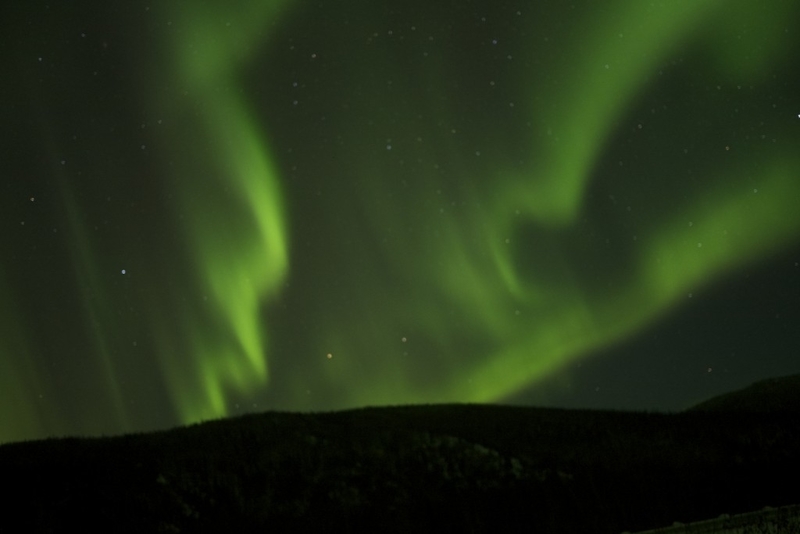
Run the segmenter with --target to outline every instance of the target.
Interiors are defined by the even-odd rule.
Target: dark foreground
[[[0,532],[102,531],[107,532],[262,532],[266,531],[409,532],[489,532],[616,533],[661,527],[800,502],[800,418],[795,411],[726,410],[718,402],[712,409],[673,414],[582,411],[483,405],[441,405],[374,408],[322,414],[265,413],[153,433],[100,439],[57,439],[0,446],[0,472],[7,491],[0,516]]]

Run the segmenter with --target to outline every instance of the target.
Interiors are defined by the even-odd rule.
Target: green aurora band
[[[164,16],[173,20],[161,46],[172,53],[152,67],[152,79],[144,82],[152,115],[182,126],[183,135],[166,147],[174,223],[181,229],[183,254],[166,281],[155,274],[130,272],[146,290],[137,297],[177,419],[186,423],[231,415],[234,403],[259,400],[265,390],[277,387],[291,396],[282,407],[312,409],[341,407],[426,402],[487,402],[499,400],[551,375],[569,362],[627,338],[676,309],[691,290],[794,244],[800,235],[796,198],[800,198],[800,156],[767,147],[753,155],[731,153],[732,162],[722,164],[726,141],[716,144],[715,164],[696,171],[707,176],[703,186],[672,198],[670,208],[639,212],[636,250],[627,260],[625,277],[613,272],[590,284],[587,276],[604,244],[581,240],[588,191],[610,137],[668,59],[690,45],[703,51],[706,66],[724,85],[758,87],[786,59],[781,51],[789,37],[774,30],[800,14],[792,2],[681,0],[659,3],[617,0],[603,3],[601,14],[589,9],[557,15],[569,27],[547,32],[546,22],[517,17],[530,36],[550,35],[550,46],[562,49],[539,63],[535,44],[513,50],[513,65],[536,64],[529,77],[506,77],[519,122],[528,124],[527,136],[509,149],[505,132],[478,148],[459,127],[467,111],[452,102],[450,79],[460,77],[454,51],[430,55],[417,80],[409,80],[389,49],[354,50],[347,67],[349,80],[360,80],[377,64],[395,80],[393,96],[365,93],[351,111],[331,110],[328,122],[342,121],[349,137],[335,149],[348,174],[347,198],[325,215],[336,239],[319,247],[317,261],[329,270],[314,280],[294,279],[296,239],[282,170],[273,151],[271,124],[259,119],[260,100],[246,80],[271,48],[282,24],[295,24],[314,13],[283,2],[203,2]],[[139,429],[125,402],[124,371],[114,364],[111,345],[128,327],[98,327],[115,306],[103,296],[109,287],[99,270],[106,265],[72,190],[61,180],[61,195],[76,280],[98,296],[85,302],[82,315],[103,379],[94,394],[108,402],[69,427],[57,409],[41,404],[28,392],[46,390],[29,358],[0,358],[0,417],[9,422],[0,432],[0,442],[66,432],[96,433],[93,419],[113,419],[119,432]],[[301,283],[316,305],[293,311],[311,326],[305,355],[276,354],[272,306]],[[365,151],[362,147],[377,143],[375,131],[354,127],[368,121],[387,124],[392,116],[411,117],[388,142],[392,150]],[[0,342],[3,354],[34,354],[36,344],[12,326]],[[22,298],[0,277],[1,312],[6,326],[20,322],[13,310]],[[277,385],[270,381],[272,360],[297,357],[299,367]],[[412,123],[420,107],[429,108],[441,130],[432,134]],[[398,172],[398,155],[405,146],[417,156]],[[453,28],[440,27],[437,41],[462,39]],[[409,181],[409,188],[387,189],[388,178]],[[352,32],[382,25],[377,19],[353,25]],[[424,372],[415,368],[415,354],[426,355]],[[420,105],[416,84],[429,88]],[[642,192],[635,207],[653,201]],[[521,163],[519,153],[535,154]]]
[[[179,42],[175,46],[175,86],[191,88],[191,97],[167,102],[167,108],[184,112],[178,120],[194,124],[203,137],[201,144],[211,148],[207,159],[201,160],[202,169],[197,166],[198,153],[190,154],[192,161],[182,161],[178,171],[198,178],[178,183],[183,190],[180,200],[181,212],[187,214],[184,223],[193,263],[200,268],[197,291],[208,301],[209,316],[196,317],[195,305],[178,311],[183,320],[182,334],[191,342],[191,352],[197,363],[197,371],[188,373],[184,361],[174,357],[182,340],[172,340],[173,333],[158,326],[168,324],[159,318],[152,327],[161,329],[159,359],[172,386],[173,400],[185,422],[221,417],[229,413],[225,393],[232,388],[245,393],[253,392],[268,382],[266,333],[260,315],[260,303],[276,293],[286,274],[288,266],[287,239],[279,181],[261,128],[252,119],[237,80],[242,70],[248,67],[249,56],[269,42],[269,27],[279,18],[281,2],[250,2],[222,18],[217,11],[201,5],[187,13],[175,13],[182,29]],[[204,110],[195,117],[187,113],[194,107]]]
[[[384,181],[369,178],[397,172],[365,156],[359,148],[370,140],[351,143],[356,149],[344,158],[359,171],[362,194],[355,209],[367,211],[370,228],[398,229],[412,212],[417,226],[438,230],[384,240],[381,266],[405,281],[396,290],[387,288],[389,277],[377,272],[371,279],[364,272],[338,296],[357,312],[334,318],[319,318],[326,331],[320,338],[318,354],[335,354],[327,379],[342,384],[346,405],[393,404],[405,402],[494,401],[549,375],[570,361],[633,334],[679,304],[690,290],[738,266],[768,255],[796,239],[800,224],[793,211],[800,189],[797,179],[798,157],[774,153],[772,159],[758,162],[759,192],[745,186],[751,167],[711,170],[710,188],[678,206],[677,213],[694,213],[691,227],[682,217],[644,221],[650,236],[625,283],[610,293],[590,296],[565,257],[556,264],[566,274],[555,286],[519,269],[519,253],[531,244],[525,241],[515,250],[515,227],[533,224],[552,232],[567,231],[578,223],[591,169],[626,105],[645,87],[649,72],[712,19],[719,34],[725,31],[721,18],[760,21],[732,53],[712,42],[720,75],[732,84],[761,79],[780,58],[775,52],[774,23],[794,10],[781,3],[766,21],[761,10],[739,3],[685,1],[658,4],[619,2],[604,6],[604,15],[586,12],[571,35],[580,36],[580,42],[558,43],[570,52],[542,69],[541,79],[530,80],[531,116],[536,131],[549,132],[545,139],[531,139],[530,150],[543,161],[520,171],[507,171],[495,163],[512,159],[500,147],[488,165],[462,163],[471,154],[444,141],[426,149],[448,163],[463,180],[459,207],[386,200]],[[416,377],[401,338],[425,341],[442,371],[425,361],[427,378]],[[456,76],[446,58],[430,68],[441,80]],[[420,180],[430,189],[445,188],[438,173],[432,168]],[[728,56],[748,49],[749,60],[742,65]],[[449,94],[443,89],[429,100],[446,103]],[[579,258],[591,265],[593,249],[580,251]],[[370,353],[384,355],[374,367],[366,359]],[[457,124],[459,109],[442,122]],[[397,115],[415,116],[413,104]],[[553,244],[547,254],[559,255],[559,244]],[[727,17],[716,17],[723,8]]]

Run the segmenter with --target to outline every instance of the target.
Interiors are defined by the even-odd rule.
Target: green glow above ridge
[[[571,228],[580,217],[584,193],[596,160],[630,102],[649,84],[654,69],[728,6],[716,1],[684,1],[667,3],[616,2],[598,19],[593,12],[573,33],[582,37],[545,72],[548,78],[531,80],[533,129],[544,139],[531,143],[532,163],[528,171],[507,171],[502,163],[490,175],[491,188],[483,192],[465,187],[457,208],[436,202],[413,206],[413,225],[426,228],[413,234],[419,241],[403,241],[404,235],[384,241],[385,262],[405,280],[406,294],[383,288],[376,294],[348,294],[354,309],[378,311],[383,320],[351,319],[329,320],[318,352],[342,355],[331,360],[328,379],[346,389],[347,405],[392,404],[407,402],[486,402],[498,400],[563,368],[565,363],[636,333],[678,305],[688,292],[729,271],[769,255],[798,239],[800,228],[791,199],[799,199],[798,162],[773,154],[761,165],[758,180],[764,190],[756,194],[747,185],[750,174],[720,169],[706,192],[683,207],[695,217],[690,229],[681,215],[659,222],[642,245],[642,253],[634,264],[626,285],[598,300],[590,296],[558,246],[555,242],[540,263],[559,277],[557,286],[518,269],[514,252],[516,226],[535,223],[544,232]],[[400,229],[412,208],[398,199],[390,203],[377,201],[388,179],[372,179],[393,172],[353,151],[347,158],[361,170],[362,205],[369,211],[373,228]],[[424,150],[420,161],[438,161],[462,174],[465,185],[487,180],[480,165],[471,168],[460,161],[469,150],[453,151],[451,143],[441,142],[436,148]],[[752,65],[721,62],[722,75],[743,78],[752,74]],[[429,189],[446,188],[436,171],[415,170]],[[424,342],[425,370],[415,371],[412,356]],[[377,273],[360,272],[359,284],[379,286]],[[780,61],[771,45],[760,60]],[[430,99],[443,102],[448,96],[444,90]],[[397,103],[399,116],[414,115]]]
[[[800,160],[792,152],[798,136],[790,74],[799,39],[789,24],[800,14],[800,5],[780,0],[695,0],[546,3],[511,9],[486,2],[379,5],[370,1],[305,6],[284,1],[203,0],[186,6],[133,6],[131,19],[112,20],[108,36],[89,27],[61,53],[51,40],[21,60],[41,127],[17,109],[15,128],[31,152],[21,151],[10,192],[2,244],[10,253],[0,265],[0,317],[8,332],[0,338],[0,442],[65,432],[95,434],[219,418],[253,409],[337,409],[354,406],[438,402],[493,402],[569,374],[570,365],[630,338],[698,301],[705,290],[799,243]],[[72,20],[44,23],[39,31],[71,31]]]
[[[255,123],[240,85],[241,70],[250,67],[251,56],[265,46],[269,38],[267,28],[278,20],[283,2],[250,2],[223,16],[213,7],[195,6],[180,15],[180,36],[175,44],[178,75],[174,83],[188,89],[188,96],[172,102],[181,114],[174,118],[187,126],[201,150],[195,162],[185,161],[178,177],[181,213],[199,284],[193,291],[203,294],[202,312],[184,308],[181,333],[191,339],[191,357],[197,364],[188,368],[183,356],[175,356],[170,332],[161,332],[161,360],[182,420],[188,422],[226,416],[231,392],[248,393],[266,385],[269,375],[266,357],[269,341],[263,328],[259,307],[275,293],[287,273],[288,261],[285,220],[281,189],[261,126]]]
[[[0,427],[0,443],[28,439],[32,436],[41,435],[51,425],[56,422],[43,415],[41,407],[31,402],[20,402],[20,399],[31,398],[31,392],[44,392],[43,383],[38,377],[31,358],[25,358],[20,362],[7,357],[0,357],[0,417],[4,421]],[[10,289],[5,283],[5,273],[0,265],[0,319],[5,327],[4,334],[0,340],[0,355],[23,354],[30,355],[31,349],[26,344],[17,314],[11,311],[15,300]]]
[[[586,9],[570,24],[570,33],[549,35],[562,51],[518,82],[527,100],[530,161],[522,166],[508,163],[500,141],[473,165],[458,133],[444,136],[421,132],[426,142],[413,147],[420,161],[437,161],[459,178],[446,184],[432,167],[416,166],[408,177],[420,185],[405,197],[387,192],[397,172],[386,155],[363,149],[377,142],[374,131],[349,130],[359,111],[338,114],[347,141],[336,154],[344,172],[358,183],[351,198],[333,198],[330,208],[340,257],[329,264],[334,287],[317,286],[320,312],[305,319],[314,323],[313,346],[322,368],[311,373],[301,364],[292,374],[295,408],[316,406],[304,392],[319,387],[334,392],[332,406],[447,401],[494,401],[548,376],[568,362],[632,335],[676,306],[691,287],[710,282],[720,274],[775,251],[796,237],[798,230],[782,201],[796,193],[791,178],[797,163],[769,164],[761,181],[773,192],[750,199],[743,187],[746,177],[721,169],[713,179],[743,185],[738,189],[710,187],[683,207],[694,214],[695,226],[687,231],[683,218],[655,221],[633,264],[625,286],[594,296],[556,235],[574,228],[582,214],[593,168],[631,104],[654,82],[654,71],[705,30],[729,4],[716,1],[683,0],[660,4],[620,1],[605,4],[601,15]],[[181,337],[191,339],[191,357],[197,364],[188,367],[174,332],[160,329],[161,362],[182,419],[187,422],[227,415],[230,393],[256,397],[270,384],[266,357],[271,339],[259,311],[276,293],[289,272],[287,224],[279,177],[270,156],[266,136],[238,79],[259,49],[266,46],[279,9],[259,13],[255,3],[230,20],[211,9],[199,9],[180,19],[175,84],[187,93],[171,102],[192,127],[188,134],[201,149],[198,161],[181,161],[179,206],[198,280],[191,290],[205,296],[179,308]],[[348,64],[351,80],[368,79],[376,64],[386,71],[399,94],[413,91],[417,82],[392,71],[393,58],[377,48],[362,58],[357,50]],[[368,94],[360,118],[377,123],[417,114],[414,100]],[[420,67],[432,110],[451,99],[447,56]],[[721,76],[745,79],[754,73],[753,63],[739,64],[710,43]],[[528,246],[518,229],[535,226],[543,257],[532,261],[531,273],[518,262]],[[770,223],[749,230],[733,217],[746,208]],[[436,111],[441,122],[459,125],[463,109],[442,107]],[[727,237],[707,236],[702,247],[687,246],[698,232],[727,227]],[[759,66],[779,59],[773,45],[759,48]],[[747,38],[761,43],[769,25],[763,23]],[[367,217],[372,234],[367,238],[359,213]],[[740,19],[753,9],[736,3]],[[583,251],[582,261],[592,263],[591,251]],[[430,194],[433,201],[421,202],[419,194]]]

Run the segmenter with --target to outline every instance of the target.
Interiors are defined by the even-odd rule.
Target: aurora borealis
[[[3,18],[4,63],[0,291],[0,442],[68,434],[107,434],[146,430],[265,409],[322,410],[368,405],[432,402],[521,402],[624,409],[676,409],[762,377],[798,372],[800,272],[800,150],[799,5],[779,0],[759,2],[706,0],[575,2],[371,2],[207,1],[200,2],[39,4],[10,7]]]

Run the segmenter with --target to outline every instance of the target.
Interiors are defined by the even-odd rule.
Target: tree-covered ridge
[[[57,439],[0,446],[0,470],[14,491],[2,521],[33,521],[32,531],[49,531],[65,525],[115,525],[124,531],[196,532],[232,528],[246,532],[271,527],[293,531],[320,528],[335,522],[342,531],[406,532],[410,529],[488,532],[501,523],[511,529],[545,532],[611,532],[632,531],[759,509],[800,502],[800,491],[793,483],[800,468],[800,423],[786,414],[748,414],[691,412],[676,414],[562,410],[484,405],[432,405],[392,407],[310,414],[269,412],[153,433],[98,439]]]

